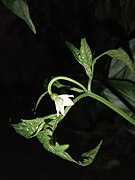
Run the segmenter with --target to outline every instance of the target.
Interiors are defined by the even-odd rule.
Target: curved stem
[[[87,90],[82,84],[75,80],[68,77],[62,76],[59,76],[55,77],[49,82],[48,87],[48,92],[51,96],[52,92],[51,88],[54,82],[58,80],[65,80],[73,83],[77,85],[83,89],[85,93],[86,91],[87,93]]]
[[[102,97],[91,92],[86,94],[88,95],[87,96],[91,97],[99,101],[107,106],[116,112],[121,116],[131,123],[131,124],[135,125],[135,120],[123,111],[115,106],[111,103]]]
[[[80,83],[68,77],[60,76],[54,78],[49,82],[48,87],[48,93],[51,95],[52,94],[51,87],[53,83],[57,80],[65,80],[73,83],[81,87],[84,91],[84,93],[78,96],[74,99],[74,103],[75,103],[81,99],[85,97],[90,97],[95,99],[109,107],[109,108],[113,110],[128,121],[129,122],[134,125],[135,125],[135,120],[123,111],[117,107],[115,106],[110,102],[104,98],[92,92],[90,92]],[[65,114],[69,111],[71,107],[69,105],[65,110]]]
[[[135,120],[123,111],[115,106],[110,102],[102,97],[94,93],[90,92],[85,92],[87,93],[84,93],[80,95],[74,99],[74,103],[75,103],[81,99],[85,97],[90,97],[95,99],[99,101],[104,104],[117,113],[129,122],[134,125],[135,125]],[[67,107],[65,110],[65,114],[69,111],[71,107]]]
[[[96,61],[101,57],[107,54],[106,53],[105,51],[104,53],[103,53],[97,57],[93,60],[93,65],[95,65]]]

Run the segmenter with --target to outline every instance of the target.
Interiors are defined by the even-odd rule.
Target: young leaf
[[[16,15],[25,21],[33,32],[36,34],[36,30],[32,21],[30,17],[28,3],[27,5],[27,0],[2,0],[3,4],[8,8]]]
[[[74,162],[74,161],[69,154],[64,151],[67,150],[69,146],[68,144],[60,145],[59,146],[58,142],[55,142],[54,139],[53,134],[57,126],[58,122],[61,118],[62,117],[59,117],[51,121],[46,123],[44,127],[44,130],[39,132],[37,135],[37,137],[41,143],[42,143],[44,148],[50,152],[61,157],[61,158]]]
[[[102,144],[102,139],[99,144],[93,149],[87,152],[83,153],[81,157],[81,161],[78,162],[78,164],[82,166],[86,166],[91,164],[95,158]]]
[[[82,41],[81,42],[80,53],[78,62],[84,67],[87,75],[91,78],[93,76],[91,71],[92,61],[92,53],[88,44],[87,43],[85,38],[80,40]]]
[[[67,41],[66,40],[66,44],[71,51],[76,60],[79,61],[79,58],[80,50],[77,48],[71,43]]]
[[[41,131],[37,133],[37,137],[41,143],[42,143],[44,148],[50,152],[64,159],[75,163],[82,166],[86,166],[92,163],[100,147],[102,142],[100,142],[98,146],[95,148],[87,152],[82,154],[79,161],[77,161],[70,156],[66,151],[69,147],[69,145],[67,144],[59,145],[59,143],[54,140],[54,131],[56,130],[57,126],[57,124],[64,118],[61,116],[49,122],[46,122],[45,127],[44,125],[44,130]]]
[[[36,136],[37,133],[43,128],[44,124],[44,118],[35,118],[37,119],[29,120],[22,120],[22,122],[17,124],[14,124],[12,125],[16,132],[21,135],[25,137],[26,138],[30,138],[34,136]]]
[[[64,159],[69,161],[74,162],[74,161],[71,156],[67,153],[64,151],[67,150],[69,146],[68,144],[60,145],[56,142],[56,143],[54,146],[51,142],[51,139],[49,137],[49,133],[46,133],[46,131],[40,131],[37,136],[37,137],[41,143],[42,143],[44,148],[50,152]]]
[[[91,71],[92,61],[92,53],[88,44],[87,43],[85,38],[81,39],[81,45],[80,50],[75,47],[74,45],[69,42],[66,42],[67,45],[71,51],[77,61],[83,66],[85,70],[87,75],[91,78],[93,76]]]
[[[58,123],[60,123],[63,119],[64,118],[61,114],[58,118],[56,114],[54,114],[40,118],[38,118],[31,120],[22,120],[22,122],[17,124],[14,124],[12,125],[16,132],[25,137],[26,138],[31,138],[35,136],[37,136],[38,140],[42,143],[44,148],[50,152],[64,159],[75,163],[82,166],[86,166],[92,163],[101,145],[101,141],[99,144],[96,148],[93,149],[88,152],[82,154],[79,161],[77,161],[70,156],[66,151],[69,147],[69,145],[67,144],[59,145],[59,144],[54,137],[54,133],[57,127]]]
[[[39,131],[41,131],[44,126],[45,122],[48,121],[46,122],[53,120],[54,118],[55,120],[57,116],[55,115],[57,114],[53,114],[46,116],[42,117],[38,117],[35,119],[26,120],[22,119],[21,121],[23,122],[16,124],[12,124],[13,127],[17,133],[25,137],[26,138],[30,138],[36,136]]]

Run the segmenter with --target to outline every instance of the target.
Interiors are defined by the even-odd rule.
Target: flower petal
[[[55,105],[57,113],[57,116],[59,116],[59,111],[64,117],[65,113],[64,110],[64,106],[70,106],[74,105],[74,102],[68,97],[75,97],[73,95],[63,94],[62,95],[58,95],[55,99]]]
[[[72,95],[62,94],[64,95],[59,95],[58,97],[63,99],[63,106],[69,106],[74,105],[73,101],[68,97],[75,97]]]
[[[58,97],[60,97],[64,99],[66,97],[74,97],[74,95],[62,94],[63,95],[58,95]]]
[[[63,105],[65,106],[69,106],[74,105],[73,101],[71,99],[67,98],[65,98],[64,101]]]
[[[59,105],[57,106],[62,106],[64,102],[64,99],[62,97],[58,96],[57,97],[55,100],[55,102]]]
[[[57,113],[57,118],[59,115],[59,107],[56,101],[55,102],[56,111]]]
[[[64,110],[64,106],[60,106],[59,109],[60,113],[64,116],[65,115]]]

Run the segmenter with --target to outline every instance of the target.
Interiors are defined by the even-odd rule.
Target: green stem
[[[89,78],[88,82],[88,86],[87,87],[88,91],[91,91],[91,88],[92,78]]]
[[[94,66],[97,60],[101,57],[107,54],[106,53],[105,51],[104,53],[103,53],[97,57],[93,60],[93,66]]]
[[[91,86],[93,78],[94,72],[94,66],[95,64],[93,62],[91,69],[91,77],[89,77],[88,84],[87,88],[90,93],[91,91]]]
[[[59,76],[55,77],[49,82],[48,87],[48,92],[51,96],[52,92],[51,88],[54,82],[58,80],[65,80],[73,83],[77,85],[83,89],[85,93],[86,91],[87,93],[87,90],[82,84],[75,80],[68,77],[62,76]]]
[[[95,99],[104,104],[117,113],[124,118],[129,122],[134,125],[135,125],[135,120],[123,111],[117,107],[115,106],[110,102],[104,98],[92,92],[90,92],[80,83],[68,77],[60,76],[54,78],[49,82],[48,87],[48,92],[51,96],[52,93],[51,88],[54,82],[58,80],[64,80],[69,81],[81,87],[84,91],[84,93],[78,96],[74,99],[74,103],[75,103],[81,99],[85,97],[90,97]],[[71,106],[67,106],[69,107],[66,107],[65,112],[65,114],[70,110]]]
[[[99,101],[107,106],[116,112],[121,116],[131,123],[131,124],[135,125],[135,120],[132,118],[127,114],[123,111],[115,106],[111,103],[102,97],[91,92],[86,94],[88,95],[87,96],[91,97]]]
[[[104,104],[117,113],[124,118],[129,122],[134,125],[135,125],[135,120],[132,118],[127,114],[123,111],[115,106],[107,100],[100,96],[95,94],[96,93],[89,92],[85,92],[87,93],[84,93],[80,95],[74,99],[74,103],[75,103],[81,99],[85,97],[90,97],[95,99]],[[65,110],[65,113],[67,113],[71,107],[67,107]]]

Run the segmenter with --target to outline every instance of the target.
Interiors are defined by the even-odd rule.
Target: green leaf
[[[41,117],[37,117],[36,119],[26,120],[22,119],[22,122],[17,124],[12,124],[13,127],[17,133],[25,137],[26,138],[33,138],[31,137],[36,136],[39,131],[41,131],[44,126],[45,122],[48,121],[49,121],[56,118],[56,114],[52,114],[52,115]]]
[[[44,118],[35,118],[37,119],[29,120],[22,120],[22,122],[17,124],[14,124],[12,125],[16,132],[21,135],[25,137],[26,138],[30,138],[34,136],[36,136],[37,133],[43,128],[44,124]]]
[[[112,88],[113,87],[119,94],[119,95],[123,97],[131,106],[135,108],[135,84],[131,82],[119,80],[108,80],[107,83],[108,81]]]
[[[100,141],[100,143],[93,149],[89,151],[82,154],[81,159],[78,163],[78,164],[82,166],[86,166],[91,164],[95,158],[102,144],[102,141]]]
[[[53,136],[55,130],[56,130],[58,122],[59,122],[62,116],[59,117],[51,121],[46,123],[44,127],[44,130],[39,132],[37,135],[37,137],[41,143],[42,143],[44,148],[50,152],[58,156],[59,156],[64,159],[74,162],[74,161],[69,154],[64,151],[67,150],[69,146],[68,144],[60,145],[59,144],[59,143],[55,141],[54,136],[54,134]]]
[[[66,42],[67,45],[71,51],[77,61],[83,66],[85,70],[87,75],[91,78],[93,75],[91,70],[92,62],[92,53],[90,48],[88,44],[87,43],[85,38],[84,38],[82,39],[81,40],[81,45],[80,50],[78,49],[72,44],[70,42]]]
[[[35,136],[37,136],[38,140],[42,143],[44,148],[48,151],[64,159],[75,163],[82,166],[86,166],[92,163],[97,154],[98,151],[101,145],[101,141],[97,147],[87,152],[82,154],[79,161],[77,161],[70,156],[66,151],[69,147],[69,145],[67,144],[60,145],[56,140],[56,138],[54,134],[57,134],[55,133],[58,123],[59,123],[63,120],[64,116],[60,115],[58,118],[56,114],[52,114],[52,115],[47,116],[30,120],[25,120],[23,119],[21,123],[15,124],[12,125],[16,132],[25,137],[26,138],[31,138]]]
[[[28,4],[27,1],[28,0],[2,0],[3,4],[8,8],[16,15],[25,21],[33,32],[36,34],[36,30],[32,21],[30,17]]]
[[[135,50],[135,39],[133,39],[129,41],[129,47],[131,51],[132,56],[134,61],[134,63],[131,62],[131,67],[132,65],[133,72],[129,68],[130,64],[129,62],[129,66],[127,66],[129,59],[127,56],[127,63],[125,63],[126,59],[125,61],[120,61],[114,57],[111,62],[109,70],[109,75],[108,73],[109,80],[107,80],[107,81],[112,89],[113,87],[113,91],[108,90],[110,89],[105,89],[104,92],[104,94],[109,101],[111,102],[126,113],[127,114],[134,119],[135,117],[134,108],[135,110],[135,83],[134,85],[135,79],[135,73],[132,73],[135,72]],[[111,79],[109,78],[113,78],[114,79]],[[127,81],[128,80],[130,81]]]
[[[129,56],[124,50],[120,48],[121,49],[115,50],[109,50],[104,53],[105,56],[105,54],[115,59],[120,60],[126,64],[132,72],[133,73],[134,72],[133,63]]]
[[[66,40],[66,44],[71,51],[76,60],[79,61],[80,50],[77,48],[71,43],[67,41]]]
[[[103,92],[103,96],[107,99],[114,105],[123,111],[127,114],[134,119],[135,119],[135,115],[133,113],[129,108],[128,106],[127,108],[127,104],[126,106],[123,101],[120,100],[122,99],[118,99],[120,98],[113,93],[112,92],[112,91],[107,88],[105,88]]]
[[[125,79],[129,80],[133,82],[135,82],[135,75],[127,66],[123,61],[119,61],[119,60],[113,58],[110,65],[108,77],[110,78],[121,79]],[[129,45],[132,55],[134,61],[133,68],[135,73],[135,71],[135,39],[133,39],[129,41]]]
[[[54,86],[58,88],[64,88],[64,90],[69,90],[74,91],[80,93],[85,92],[83,90],[75,87],[73,87],[66,85],[63,84],[58,81],[56,81],[53,83],[53,87]]]
[[[112,88],[115,89],[115,93],[108,89],[109,88],[104,89],[103,94],[104,92],[105,97],[113,104],[122,110],[127,114],[134,119],[135,118],[135,114],[133,113],[133,109],[135,109],[135,93],[134,95],[135,89],[135,85],[132,83],[124,81],[116,80],[108,80],[109,83]]]
[[[127,80],[125,79],[135,82],[135,74],[130,70],[132,69],[129,69],[125,63],[116,59],[112,59],[109,69],[109,72],[108,77],[111,78],[119,79],[123,79]],[[135,65],[133,68],[135,69]]]
[[[129,43],[129,47],[131,51],[134,62],[135,64],[135,38],[134,38],[130,40]]]
[[[92,55],[89,45],[87,43],[85,38],[80,40],[82,41],[81,42],[80,53],[78,62],[84,67],[87,75],[91,78],[93,75],[91,70],[92,62]]]
[[[41,143],[42,143],[44,148],[50,152],[66,160],[74,162],[74,161],[71,156],[67,153],[64,151],[67,150],[69,146],[68,144],[60,145],[56,142],[55,146],[53,143],[52,145],[52,141],[50,140],[52,140],[49,136],[51,135],[48,135],[52,132],[47,131],[43,130],[45,131],[40,131],[37,136],[37,137]]]
[[[45,92],[39,97],[35,106],[35,110],[36,110],[40,102],[45,95],[47,95],[48,91]]]
[[[44,130],[38,132],[37,137],[41,143],[42,143],[44,148],[50,152],[64,159],[75,163],[82,166],[86,166],[92,163],[100,147],[102,142],[100,142],[98,146],[95,148],[87,152],[82,154],[79,161],[77,161],[70,156],[66,151],[69,147],[69,145],[67,144],[59,145],[59,144],[56,140],[55,142],[54,133],[55,131],[59,122],[63,119],[63,116],[61,116],[49,122],[46,122],[45,127],[44,125]]]

